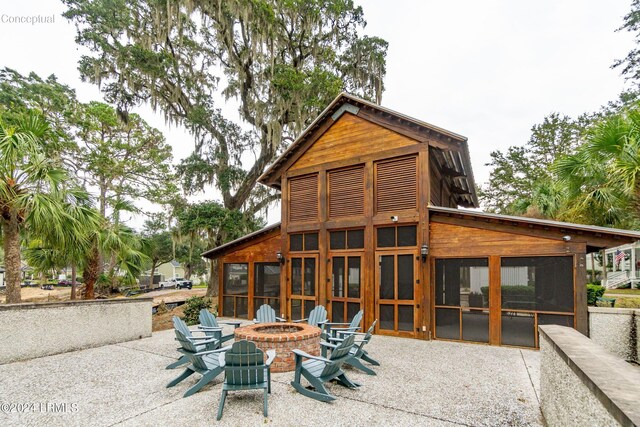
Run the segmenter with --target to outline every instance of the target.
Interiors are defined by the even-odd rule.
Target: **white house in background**
[[[0,266],[0,286],[5,286],[4,281],[4,271],[5,273],[4,267]]]
[[[165,264],[160,265],[157,269],[157,274],[161,274],[161,280],[167,280],[179,277],[184,277],[185,271],[181,264],[177,260],[173,260]]]

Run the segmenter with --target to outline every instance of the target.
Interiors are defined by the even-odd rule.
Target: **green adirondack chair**
[[[266,418],[268,415],[268,395],[271,391],[270,376],[270,366],[275,358],[276,354],[275,350],[267,350],[268,357],[265,363],[264,356],[264,352],[260,349],[252,342],[243,340],[234,343],[230,350],[227,351],[224,356],[225,362],[224,368],[225,378],[218,410],[217,421],[222,418],[226,397],[229,391],[260,389],[264,389],[263,406],[263,413]]]
[[[208,309],[202,309],[199,314],[200,328],[206,335],[211,336],[219,340],[221,345],[222,344],[234,338],[234,332],[223,336],[221,325],[225,324],[234,326],[234,330],[242,323],[239,321],[218,321],[216,317]]]
[[[201,350],[202,347],[196,344],[197,340],[192,337],[185,334],[184,329],[186,326],[182,320],[174,316],[174,324],[179,323],[183,324],[175,329],[176,338],[181,346],[178,350],[186,357],[190,363],[182,374],[167,384],[167,388],[173,387],[195,373],[201,374],[201,378],[197,383],[186,391],[183,396],[187,397],[195,393],[223,372],[224,364],[224,353],[230,349],[230,346],[211,350]],[[213,338],[207,337],[211,341],[218,341]]]
[[[214,328],[209,328],[209,334],[203,331],[193,331],[189,329],[185,322],[176,316],[171,319],[173,320],[174,330],[180,330],[183,335],[193,341],[197,351],[203,351],[214,350],[220,347],[221,343],[219,338],[214,335],[216,332]],[[174,369],[189,362],[189,359],[186,355],[182,354],[177,361],[166,366],[166,369]],[[204,336],[199,336],[197,337],[192,334],[196,332],[201,332],[205,334]],[[218,328],[219,332],[217,334],[221,336],[222,329]]]
[[[341,367],[348,359],[352,357],[350,353],[354,345],[355,339],[354,335],[348,336],[333,349],[329,358],[310,355],[299,349],[294,349],[296,365],[295,376],[291,384],[298,392],[306,396],[320,401],[327,402],[333,401],[337,398],[330,394],[323,384],[335,379],[341,385],[351,388],[358,388],[360,385],[348,379]],[[313,390],[308,389],[301,384],[301,375],[312,385]],[[304,362],[303,359],[309,359]]]
[[[267,304],[262,304],[259,308],[256,313],[256,317],[253,321],[256,323],[266,323],[285,322],[286,319],[276,316],[276,312],[271,306]]]
[[[328,342],[330,337],[337,337],[338,332],[358,332],[360,329],[360,324],[362,320],[363,316],[363,310],[360,310],[353,318],[350,323],[345,323],[327,322],[322,324],[322,330],[321,337],[323,340]]]
[[[294,323],[304,322],[306,321],[310,325],[320,327],[328,321],[327,312],[326,308],[322,305],[318,305],[310,312],[309,317],[304,319],[294,320]]]
[[[338,332],[339,337],[329,338],[330,342],[322,342],[322,353],[323,357],[326,357],[327,349],[331,349],[332,351],[344,340],[346,336],[354,336],[359,338],[355,343],[350,352],[351,357],[345,363],[345,365],[349,365],[366,373],[369,375],[376,375],[375,371],[361,363],[363,360],[375,366],[379,366],[381,364],[370,357],[364,347],[366,345],[370,342],[377,323],[377,318],[372,324],[366,333],[343,331]]]

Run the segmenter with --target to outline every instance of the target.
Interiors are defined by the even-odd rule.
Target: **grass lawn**
[[[205,283],[200,283],[202,284],[194,285],[193,284],[193,288],[207,288],[207,284]]]
[[[639,296],[640,298],[640,289],[607,289],[604,295],[605,297],[611,294],[625,295],[634,296]]]

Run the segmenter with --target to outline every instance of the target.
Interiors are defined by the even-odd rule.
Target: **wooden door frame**
[[[375,315],[378,320],[375,331],[377,334],[414,338],[419,338],[421,333],[421,322],[420,307],[422,299],[422,295],[420,279],[421,275],[419,248],[413,247],[404,248],[402,247],[394,247],[392,248],[377,248],[374,252],[374,305]],[[401,331],[397,330],[398,320],[398,311],[397,307],[400,305],[409,305],[409,300],[400,300],[396,298],[392,300],[381,300],[379,295],[380,289],[380,272],[381,266],[378,257],[387,255],[394,256],[394,295],[398,296],[397,260],[399,255],[411,255],[413,259],[414,269],[413,273],[414,279],[413,307],[414,323],[412,331]],[[380,318],[380,305],[394,305],[394,330],[382,329]]]
[[[299,319],[293,319],[292,316],[291,304],[293,299],[301,300],[302,301],[314,301],[315,305],[318,305],[320,284],[319,283],[319,268],[320,270],[319,261],[320,258],[318,253],[306,253],[299,252],[291,254],[288,264],[286,273],[288,278],[288,283],[286,295],[287,295],[287,307],[286,305],[287,315],[291,321]],[[313,297],[304,295],[304,281],[305,277],[304,268],[304,259],[315,259],[315,289]],[[301,295],[292,295],[292,267],[294,258],[300,258],[302,261],[302,272]],[[302,302],[301,314],[304,318],[304,302]]]
[[[329,251],[327,255],[327,278],[328,278],[326,291],[327,299],[327,309],[329,318],[333,321],[332,317],[333,309],[332,310],[333,294],[332,290],[333,284],[333,257],[341,257],[345,259],[349,257],[360,257],[360,298],[338,297],[337,301],[345,303],[345,311],[347,303],[359,303],[362,310],[365,310],[364,294],[365,290],[365,249],[355,249],[351,250],[345,249],[340,250]],[[345,264],[345,274],[348,278],[348,260]],[[345,281],[347,296],[348,294],[348,282]],[[345,321],[349,320],[345,316]],[[365,329],[365,325],[363,325],[363,329]]]

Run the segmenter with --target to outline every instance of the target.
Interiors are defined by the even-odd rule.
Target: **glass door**
[[[292,320],[296,320],[306,318],[316,305],[318,276],[317,261],[317,255],[307,255],[303,256],[295,256],[291,258],[289,276],[289,312]]]
[[[384,252],[380,251],[375,253],[378,261],[376,283],[376,316],[379,320],[378,327],[378,332],[396,335],[415,336],[416,320],[416,304],[418,292],[418,274],[417,253],[413,251]]]
[[[361,289],[363,272],[362,253],[351,253],[333,253],[330,255],[331,269],[331,288],[329,292],[330,308],[331,322],[349,322],[361,308],[361,297],[362,293]]]

